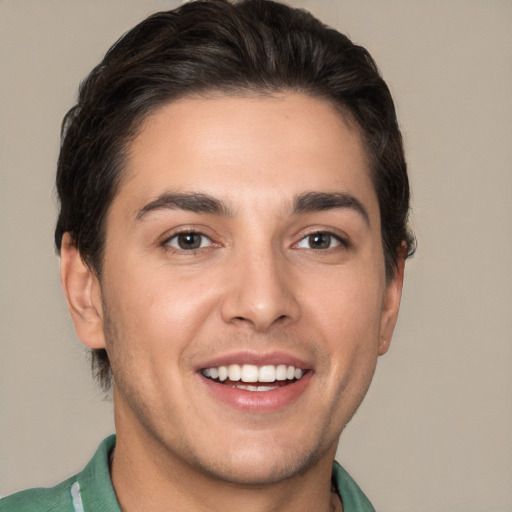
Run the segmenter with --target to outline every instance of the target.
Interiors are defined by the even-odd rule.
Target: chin
[[[277,447],[268,443],[264,446],[248,446],[235,448],[220,462],[216,462],[201,460],[196,461],[203,471],[214,478],[240,486],[260,487],[276,484],[306,472],[319,462],[327,453],[327,449],[321,450],[319,446],[314,446],[305,451],[304,443],[299,443],[293,446],[285,447],[281,446]]]

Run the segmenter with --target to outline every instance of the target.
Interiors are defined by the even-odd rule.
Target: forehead
[[[133,209],[164,192],[191,191],[205,193],[244,205],[246,199],[266,201],[271,195],[275,199],[296,196],[307,191],[335,192],[348,191],[367,202],[375,202],[376,198],[370,177],[364,145],[358,129],[328,102],[299,94],[282,94],[275,96],[222,96],[202,98],[185,98],[162,106],[144,120],[137,135],[129,146],[124,178],[115,200],[129,200]],[[367,205],[370,211],[374,205]]]

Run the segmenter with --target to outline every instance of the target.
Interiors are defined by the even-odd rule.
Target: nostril
[[[251,322],[251,319],[247,317],[241,316],[237,316],[232,319],[234,320],[242,322]],[[276,318],[273,323],[285,320],[288,318],[288,315],[284,314]]]

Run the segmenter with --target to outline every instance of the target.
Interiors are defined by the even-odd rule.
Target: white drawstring
[[[78,481],[71,486],[71,490],[70,491],[73,503],[74,511],[77,512],[84,512],[83,504],[80,492],[80,486],[78,482]]]

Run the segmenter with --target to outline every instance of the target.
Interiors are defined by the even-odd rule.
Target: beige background
[[[291,2],[308,8],[367,47],[375,57],[396,98],[407,149],[414,194],[414,224],[419,241],[418,255],[408,264],[402,311],[392,349],[381,361],[367,400],[344,434],[338,456],[382,512],[512,512],[512,78],[512,1],[310,0]],[[111,408],[91,381],[84,352],[75,338],[59,287],[58,262],[51,247],[56,205],[52,193],[61,118],[73,102],[78,83],[121,33],[150,13],[180,3],[161,0],[87,0],[0,0],[0,455],[0,495],[29,486],[53,484],[80,470],[102,438],[112,431]]]

